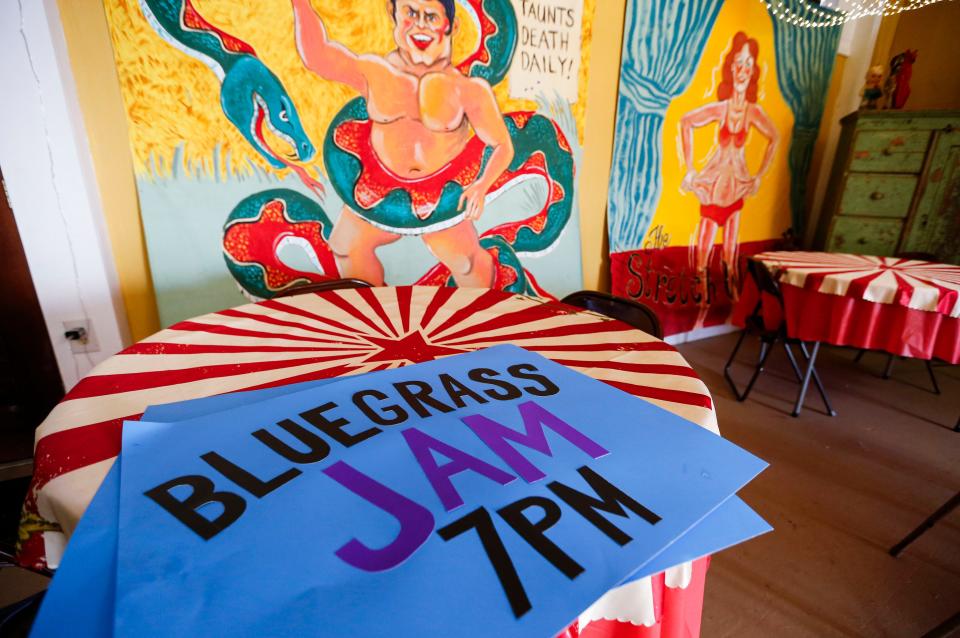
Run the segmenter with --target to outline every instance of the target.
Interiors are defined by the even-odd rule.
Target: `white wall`
[[[65,388],[70,389],[92,366],[121,349],[128,340],[126,319],[118,287],[114,264],[107,239],[89,149],[76,96],[58,11],[54,0],[3,0],[0,4],[0,167]],[[89,318],[99,352],[73,354],[64,334],[63,322]]]

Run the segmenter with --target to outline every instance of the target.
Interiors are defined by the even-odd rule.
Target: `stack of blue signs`
[[[341,635],[358,637],[443,635],[552,638],[609,589],[765,533],[771,528],[734,494],[764,468],[766,463],[727,441],[660,408],[518,347],[498,347],[383,372],[153,407],[138,421],[124,425],[122,452],[73,535],[33,629],[33,637],[61,635],[67,626],[72,636],[230,636]]]

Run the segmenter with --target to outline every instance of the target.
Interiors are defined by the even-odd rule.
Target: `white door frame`
[[[0,166],[37,295],[65,388],[69,389],[95,365],[129,344],[128,326],[107,233],[91,155],[78,100],[56,0],[5,0],[0,3]],[[64,323],[88,318],[98,351],[74,354],[64,334]]]

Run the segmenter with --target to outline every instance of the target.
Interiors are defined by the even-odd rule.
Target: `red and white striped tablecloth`
[[[901,258],[835,253],[791,251],[773,251],[756,254],[753,258],[763,262],[774,274],[779,273],[781,283],[827,294],[851,297],[871,302],[904,306],[911,309],[939,313],[955,318],[960,317],[960,266]]]
[[[788,335],[794,338],[889,352],[893,354],[924,359],[939,358],[952,363],[960,363],[960,266],[901,258],[819,252],[776,251],[756,254],[752,258],[761,261],[779,281],[783,299],[782,313],[786,321]],[[754,282],[747,279],[733,321],[742,326],[743,317],[751,311],[758,295]],[[772,311],[778,322],[781,309],[775,307]]]
[[[37,430],[34,476],[21,520],[20,562],[29,567],[56,566],[69,536],[120,449],[121,422],[139,417],[148,406],[225,393],[387,369],[503,343],[517,344],[661,406],[714,432],[718,431],[709,391],[672,346],[619,322],[555,302],[484,289],[417,287],[385,287],[344,290],[276,299],[201,316],[169,327],[103,362],[71,390]],[[581,636],[681,636],[698,635],[706,560],[701,560],[611,592],[581,617]]]

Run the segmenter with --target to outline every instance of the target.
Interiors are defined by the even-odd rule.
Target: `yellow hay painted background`
[[[219,103],[220,83],[208,66],[168,44],[151,28],[141,12],[137,0],[104,0],[129,124],[136,174],[169,174],[176,147],[183,145],[183,161],[187,169],[202,167],[208,175],[213,174],[215,157],[218,164],[215,174],[227,174],[227,156],[232,174],[252,173],[249,163],[274,172],[225,117]],[[329,121],[356,92],[342,85],[321,79],[304,68],[295,46],[292,9],[288,0],[193,0],[197,11],[212,24],[252,46],[263,63],[275,73],[295,103],[305,131],[319,151],[312,163],[321,164],[321,148]],[[359,53],[387,53],[393,49],[392,20],[387,11],[385,0],[313,0],[313,5],[324,22],[330,38]],[[584,0],[578,103],[571,105],[582,144],[589,56],[595,0]],[[477,33],[471,21],[460,11],[460,29],[454,36],[454,62],[463,59],[476,48]],[[508,98],[508,78],[494,88],[502,112],[536,109],[535,102]]]

